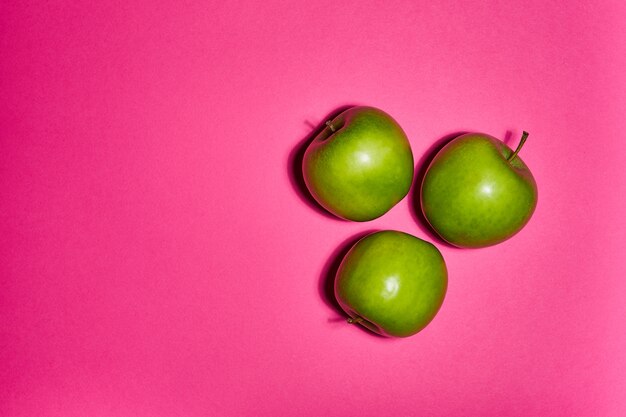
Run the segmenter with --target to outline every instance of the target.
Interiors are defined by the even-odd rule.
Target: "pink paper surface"
[[[626,220],[625,116],[626,112],[626,3],[620,1],[578,2],[394,2],[346,1],[136,2],[2,2],[0,10],[0,416],[626,416]],[[363,224],[334,219],[313,206],[300,184],[298,161],[305,139],[334,109],[351,104],[369,104],[387,111],[403,126],[412,144],[418,171],[441,138],[463,131],[485,131],[515,146],[523,129],[531,134],[521,154],[540,186],[535,216],[521,233],[499,246],[464,251],[441,244],[418,220],[412,198],[405,199],[382,218]],[[346,323],[327,295],[328,280],[346,244],[365,231],[399,229],[436,243],[449,267],[449,289],[442,310],[429,327],[415,337],[399,340],[381,339]]]

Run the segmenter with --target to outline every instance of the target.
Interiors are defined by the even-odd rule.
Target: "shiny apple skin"
[[[349,250],[339,267],[335,281],[335,296],[341,307],[352,319],[374,332],[387,337],[406,337],[416,334],[430,323],[442,305],[447,288],[447,270],[444,259],[438,249],[430,243],[406,233],[390,230],[386,230],[370,234],[360,240]]]
[[[461,248],[478,248],[498,244],[510,238],[521,230],[530,219],[536,207],[538,194],[536,182],[531,172],[518,154],[511,162],[507,160],[513,151],[501,141],[488,135],[476,133],[471,133],[457,137],[439,151],[426,171],[421,188],[421,206],[424,216],[437,234],[448,243]]]
[[[331,127],[326,127],[311,143],[305,152],[303,160],[303,176],[307,187],[316,201],[328,211],[341,218],[354,221],[368,221],[382,216],[406,196],[411,186],[414,171],[413,158],[410,144],[404,132],[397,122],[386,113],[373,107],[357,106],[344,111],[330,122]]]

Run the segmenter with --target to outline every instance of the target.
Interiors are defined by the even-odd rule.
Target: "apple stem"
[[[512,155],[508,158],[508,162],[511,162],[517,155],[521,149],[528,137],[529,133],[525,131],[523,131],[523,133],[519,143],[516,149]]]
[[[347,322],[350,324],[357,324],[362,322],[363,320],[363,318],[356,316],[358,317],[352,318],[353,317],[348,318]]]
[[[334,126],[333,126],[331,121],[330,120],[325,122],[326,126],[328,126],[332,132],[335,132],[335,130]]]

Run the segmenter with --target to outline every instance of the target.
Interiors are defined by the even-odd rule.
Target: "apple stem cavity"
[[[346,321],[350,324],[357,324],[363,322],[363,318],[362,318],[358,316],[354,318],[351,317]]]
[[[328,126],[330,128],[331,132],[335,132],[335,130],[334,126],[333,126],[331,121],[330,120],[325,122],[326,126]]]
[[[523,133],[519,143],[516,149],[512,155],[508,158],[508,162],[511,162],[517,155],[523,146],[527,139],[529,135],[529,133],[525,131],[523,131]]]

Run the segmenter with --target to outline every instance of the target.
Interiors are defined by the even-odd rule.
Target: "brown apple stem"
[[[523,133],[519,143],[516,149],[512,155],[508,158],[508,162],[511,162],[517,155],[521,149],[528,137],[529,133],[525,131],[523,131]]]
[[[335,130],[334,126],[333,126],[331,121],[330,120],[325,122],[326,126],[328,126],[332,132],[335,132]]]
[[[357,324],[362,322],[363,320],[364,319],[358,316],[354,318],[351,317],[346,321],[350,324]]]

